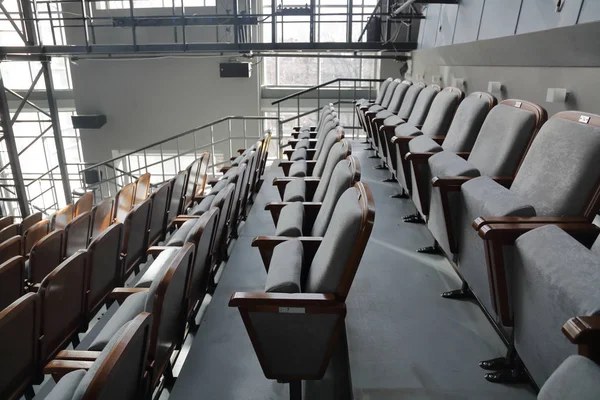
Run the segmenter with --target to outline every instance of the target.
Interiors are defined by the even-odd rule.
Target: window
[[[151,8],[163,8],[182,7],[182,3],[184,7],[216,7],[216,0],[133,0],[133,5],[134,9]],[[100,1],[94,3],[97,10],[118,9],[130,9],[130,2],[127,0],[110,0],[106,1]]]

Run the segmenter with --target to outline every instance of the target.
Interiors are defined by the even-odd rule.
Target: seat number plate
[[[305,313],[305,308],[293,307],[279,307],[279,313],[286,313],[297,314],[301,314]]]
[[[589,116],[581,115],[579,118],[579,122],[581,123],[588,124],[590,120],[590,118]]]
[[[521,108],[522,104],[522,102],[518,101],[516,102],[515,103],[515,107],[520,108]]]

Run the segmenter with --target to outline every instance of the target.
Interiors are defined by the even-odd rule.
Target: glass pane
[[[263,66],[263,85],[271,86],[276,84],[276,57],[264,57],[262,62]]]
[[[330,80],[338,78],[360,78],[360,59],[340,58],[323,58],[320,62],[320,84]],[[353,82],[342,82],[342,86],[346,85],[352,86]]]
[[[312,58],[287,57],[283,58],[279,58],[279,72],[278,70],[279,85],[296,85],[311,86],[316,85],[318,80],[317,73],[317,58]]]

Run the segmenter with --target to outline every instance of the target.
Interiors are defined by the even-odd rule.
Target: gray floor
[[[372,169],[378,160],[368,159],[363,144],[353,143],[354,154],[359,157],[362,168],[362,179],[370,184],[376,202],[376,218],[373,232],[348,299],[347,338],[352,390],[356,399],[532,399],[536,396],[528,386],[507,386],[488,383],[483,378],[484,371],[476,365],[479,360],[504,354],[505,347],[477,305],[469,302],[445,300],[438,296],[440,292],[458,287],[460,282],[448,261],[443,257],[417,254],[414,249],[432,244],[433,239],[425,226],[402,223],[401,217],[413,211],[411,201],[388,198],[396,191],[395,185],[381,182],[387,173]],[[272,178],[280,174],[280,168],[271,168],[228,262],[218,287],[203,317],[201,326],[194,338],[170,396],[160,397],[175,399],[287,399],[289,395],[286,385],[265,379],[237,310],[227,306],[230,295],[236,291],[258,291],[263,287],[266,274],[257,250],[249,246],[254,236],[273,234],[274,230],[270,216],[264,209],[265,202],[279,200],[278,192],[271,185]],[[330,399],[351,397],[340,393],[341,382],[349,382],[343,356],[327,372],[325,381],[305,386],[305,399]]]

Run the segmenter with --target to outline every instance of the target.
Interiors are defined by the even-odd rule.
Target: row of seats
[[[475,92],[465,98],[459,89],[444,88],[389,79],[382,83],[375,102],[360,100],[356,102],[356,111],[373,150],[401,187],[401,197],[412,197],[417,212],[404,218],[406,222],[426,223],[436,241],[435,245],[422,250],[430,253],[445,253],[452,259],[463,282],[463,288],[442,294],[447,298],[476,298],[486,313],[506,332],[512,332],[508,356],[481,362],[480,367],[494,371],[485,376],[492,382],[522,382],[527,371],[537,386],[547,383],[556,389],[559,378],[548,379],[554,370],[562,376],[568,368],[582,368],[598,372],[597,366],[578,357],[568,358],[575,350],[560,333],[561,325],[569,340],[579,345],[580,353],[597,362],[598,327],[595,315],[600,300],[596,289],[600,271],[599,240],[593,245],[600,231],[592,222],[600,207],[600,171],[597,162],[600,156],[600,116],[578,111],[561,112],[548,119],[546,111],[538,105],[524,100],[505,100],[498,103],[490,93]],[[406,103],[414,105],[409,115],[389,115]],[[597,398],[600,394],[597,385],[589,384],[588,398]],[[421,125],[409,122],[414,113],[425,116]],[[548,388],[540,392],[541,398],[555,398]],[[411,90],[418,93],[415,101],[409,94]],[[566,366],[558,367],[566,359]]]
[[[17,398],[23,393],[31,396],[31,384],[39,383],[44,374],[50,374],[59,382],[49,395],[52,399],[96,398],[100,379],[108,389],[102,389],[102,397],[123,385],[128,388],[126,398],[119,392],[118,398],[140,399],[150,396],[162,377],[168,382],[172,379],[170,360],[173,351],[181,346],[186,328],[195,329],[194,317],[209,287],[208,281],[216,261],[222,255],[219,240],[226,242],[237,223],[245,217],[247,204],[252,197],[267,158],[270,134],[251,148],[235,166],[227,167],[223,177],[209,181],[202,166],[207,164],[208,154],[204,154],[172,180],[161,184],[145,199],[129,194],[137,192],[128,187],[113,199],[106,199],[95,207],[111,202],[109,226],[93,240],[87,249],[83,248],[62,262],[43,279],[36,293],[27,293],[0,312],[0,338],[1,354],[15,354],[15,357],[3,358],[0,391],[1,398]],[[85,349],[63,350],[70,340],[76,346],[79,342],[78,333],[86,332],[89,321],[96,316],[102,305],[115,301],[120,304],[114,313],[106,313],[102,328]],[[129,278],[129,287],[123,287],[125,282],[123,274],[129,267],[127,254],[122,247],[134,241],[142,243],[141,259],[147,259],[142,271]],[[200,215],[192,215],[191,210],[206,199],[228,190],[230,184],[236,187],[237,197],[227,196],[229,210],[238,210],[237,215],[215,206]],[[129,373],[119,375],[112,372],[108,359],[115,365],[138,366]],[[130,356],[127,352],[113,358],[116,347],[121,349],[134,338],[138,338]],[[151,241],[154,223],[164,225],[164,234]],[[19,354],[18,367],[10,361]],[[205,191],[207,182],[213,187]],[[130,240],[124,240],[128,230]],[[182,180],[182,176],[195,178]]]

